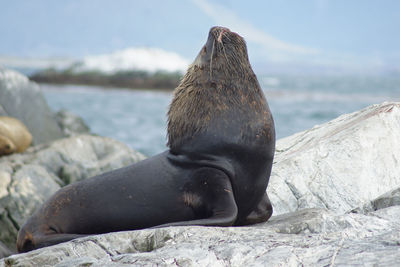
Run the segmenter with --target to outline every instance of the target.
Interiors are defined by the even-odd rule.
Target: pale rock
[[[13,255],[0,261],[0,266],[161,266],[352,266],[356,265],[367,266],[396,266],[400,264],[400,225],[398,221],[359,214],[350,214],[338,215],[331,211],[320,209],[311,209],[284,215],[274,216],[269,222],[247,227],[176,227],[120,232],[87,237],[18,255]]]
[[[352,212],[359,213],[366,213],[393,206],[400,205],[400,187],[384,194],[373,200],[366,203],[361,207],[352,210]]]
[[[56,191],[60,189],[60,185],[55,182],[51,174],[48,173],[46,169],[41,166],[35,165],[23,165],[15,171],[12,176],[12,182],[8,188],[9,194],[9,201],[5,203],[8,211],[13,213],[12,214],[13,221],[20,226],[24,223],[27,217]]]
[[[343,115],[334,120],[311,129],[277,141],[275,158],[269,185],[267,190],[274,208],[275,215],[306,208],[325,208],[341,213],[351,210],[397,187],[400,183],[400,170],[399,166],[400,158],[400,103],[385,103],[378,105],[374,105],[354,113]]]
[[[67,110],[62,109],[55,114],[55,117],[62,131],[65,136],[72,136],[87,133],[91,132],[89,128],[86,124],[82,118],[78,116]]]
[[[55,140],[64,137],[64,136],[39,87],[36,83],[32,82],[25,76],[17,72],[0,67],[0,115],[14,117],[20,120],[29,130],[33,137],[33,144],[39,144]]]
[[[9,172],[6,172],[2,170],[0,170],[0,199],[8,195],[8,193],[7,189],[11,181],[11,176]]]
[[[0,259],[4,257],[6,257],[12,254],[12,253],[0,240]]]
[[[84,134],[62,139],[49,144],[45,144],[33,147],[29,149],[23,154],[15,154],[4,158],[0,158],[1,163],[3,159],[16,164],[33,164],[42,166],[49,172],[54,174],[66,183],[69,183],[84,179],[109,170],[119,168],[144,159],[145,157],[138,152],[134,151],[125,145],[117,141],[110,138]]]

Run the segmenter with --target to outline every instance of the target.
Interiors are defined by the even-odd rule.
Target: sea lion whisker
[[[225,40],[226,38],[228,42],[231,42],[231,38],[229,36],[225,35]]]
[[[214,38],[212,49],[210,63],[210,81],[212,78],[212,68],[213,58],[215,46],[215,40]]]
[[[221,43],[223,52],[226,60],[227,62],[227,64],[229,64],[229,60],[226,54],[226,52],[225,47],[223,43]]]

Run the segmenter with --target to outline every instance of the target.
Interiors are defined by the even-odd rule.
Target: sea
[[[357,111],[370,105],[390,101],[400,101],[400,77],[395,75],[310,75],[273,75],[257,76],[265,94],[274,118],[277,138],[282,138],[327,122],[343,114]],[[172,98],[172,92],[148,90],[140,90],[109,88],[91,86],[40,84],[49,105],[55,111],[66,109],[82,117],[93,133],[113,138],[148,156],[156,154],[166,150],[166,137],[167,111]]]

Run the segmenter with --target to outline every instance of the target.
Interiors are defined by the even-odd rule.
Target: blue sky
[[[16,1],[0,0],[0,56],[39,57],[71,57],[78,58],[83,56],[111,52],[129,47],[155,47],[178,53],[189,60],[193,59],[205,41],[210,27],[216,25],[220,25],[228,27],[245,37],[248,44],[251,62],[261,71],[273,68],[301,68],[305,66],[322,66],[329,68],[400,70],[400,1],[392,0],[282,0],[278,1],[202,0],[172,0],[168,1],[156,0],[137,1],[133,0],[67,0],[63,1],[47,0],[22,0]]]

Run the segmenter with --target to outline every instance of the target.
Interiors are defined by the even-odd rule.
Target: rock
[[[0,116],[7,116],[7,113],[6,112],[0,104]]]
[[[309,209],[301,211],[273,217],[269,222],[247,227],[174,227],[121,232],[86,237],[23,254],[10,256],[0,261],[0,266],[168,266],[172,265],[183,266],[343,266],[398,266],[400,262],[400,225],[398,221],[377,217],[373,215],[353,214],[338,215],[333,212],[322,209]]]
[[[12,254],[12,253],[0,240],[0,259],[8,256]]]
[[[85,123],[82,118],[66,110],[61,110],[56,113],[55,117],[62,131],[65,136],[73,136],[78,134],[89,133],[90,129],[89,128]]]
[[[109,138],[87,135],[81,135],[58,140],[52,143],[31,147],[23,154],[16,154],[0,158],[0,240],[11,249],[15,251],[15,243],[17,231],[31,214],[38,207],[63,185],[90,177],[107,171],[125,166],[144,159],[143,155],[132,150],[123,144]]]
[[[38,85],[32,82],[30,82],[28,78],[14,71],[5,69],[0,67],[0,115],[14,117],[23,122],[32,134],[34,144],[40,144],[64,137],[62,132],[55,119],[53,114],[48,106],[44,97]]]
[[[400,205],[400,188],[398,188],[386,193],[371,201],[366,203],[361,207],[352,210],[352,212],[357,213],[361,213],[365,214],[374,211],[381,209],[382,209],[393,206]]]
[[[400,103],[385,103],[372,106],[355,113],[344,115],[330,122],[312,129],[278,141],[276,156],[268,192],[275,210],[274,215],[268,222],[245,227],[207,227],[193,226],[138,230],[91,236],[22,254],[12,255],[0,260],[0,266],[167,266],[171,265],[186,266],[382,266],[400,266],[400,205],[399,197],[400,171],[398,164],[400,157],[398,133],[400,129]],[[97,159],[102,163],[102,157],[113,158],[105,145],[92,145],[89,140],[80,141],[81,135],[73,138],[65,145],[61,140],[52,144],[54,149],[44,152],[50,146],[44,145],[29,149],[24,155],[14,155],[7,157],[7,162],[0,161],[0,227],[18,226],[22,209],[16,208],[21,204],[31,210],[22,193],[10,203],[10,193],[25,192],[30,193],[26,176],[47,172],[54,184],[46,183],[46,187],[55,186],[91,176],[91,162]],[[96,147],[95,152],[87,152],[86,145]],[[39,202],[39,195],[32,200]],[[15,215],[8,212],[15,209]]]
[[[286,138],[277,141],[275,160],[272,171],[268,192],[276,215],[306,208],[325,208],[340,213],[346,212],[362,205],[393,189],[397,188],[400,183],[400,170],[399,166],[400,158],[400,103],[385,103],[378,105],[374,105],[354,113],[343,115],[332,121]]]

